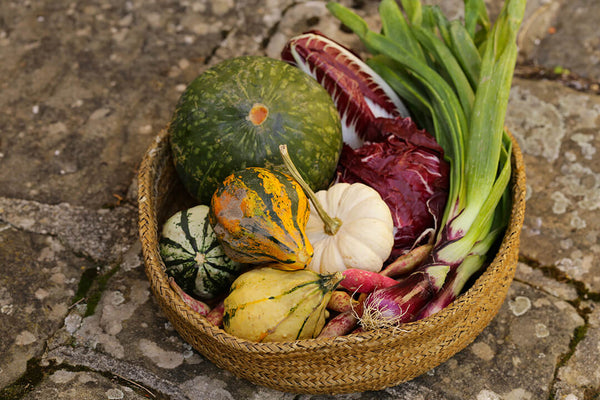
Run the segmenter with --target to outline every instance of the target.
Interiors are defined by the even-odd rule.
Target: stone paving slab
[[[600,13],[600,3],[593,0],[578,0],[576,1],[565,1],[560,8],[560,16],[553,25],[549,35],[544,36],[539,42],[538,47],[533,55],[536,62],[549,68],[556,68],[567,69],[580,75],[596,80],[600,80],[600,33],[594,29],[588,29],[597,23],[597,17]],[[548,1],[544,7],[548,9],[554,8],[555,1]]]
[[[38,386],[23,398],[27,400],[60,398],[66,400],[89,400],[106,399],[110,400],[125,399],[148,399],[148,393],[141,388],[136,389],[127,385],[123,385],[116,379],[109,379],[102,375],[95,372],[61,370],[57,370],[44,379]]]
[[[600,203],[600,168],[596,151],[600,143],[600,138],[597,134],[598,124],[600,120],[600,97],[580,93],[553,82],[537,81],[533,82],[516,79],[513,86],[506,124],[514,133],[522,147],[528,175],[536,178],[528,180],[528,202],[521,249],[522,255],[544,266],[554,266],[567,277],[583,283],[586,289],[596,292],[600,291],[600,246],[598,242],[600,219],[596,218]]]
[[[34,357],[39,357],[45,347],[45,343],[62,325],[78,286],[82,269],[92,267],[88,261],[71,253],[56,238],[18,230],[6,225],[0,225],[4,228],[0,233],[0,308],[0,372],[0,387],[6,386],[23,374],[26,370],[28,360]]]
[[[272,400],[373,399],[413,400],[474,399],[590,400],[600,397],[600,254],[598,209],[600,205],[600,165],[599,161],[600,93],[599,36],[595,20],[600,4],[593,0],[529,0],[519,43],[521,49],[506,122],[522,147],[528,176],[527,208],[517,274],[499,314],[474,342],[445,363],[409,382],[380,391],[333,396],[297,395],[256,386],[214,366],[181,339],[157,307],[144,274],[137,237],[136,173],[141,157],[157,132],[168,123],[176,102],[185,87],[195,76],[223,59],[245,54],[262,54],[277,58],[288,37],[309,29],[318,29],[361,53],[361,44],[329,15],[323,1],[264,0],[157,0],[150,2],[96,0],[83,2],[14,1],[0,3],[0,172],[0,398],[15,399],[261,399]],[[378,0],[344,1],[376,28]],[[461,0],[427,0],[427,4],[438,4],[452,17],[461,15]],[[488,0],[490,15],[497,15],[502,1]]]

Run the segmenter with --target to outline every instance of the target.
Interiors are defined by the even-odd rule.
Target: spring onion
[[[336,3],[327,3],[329,11],[358,36],[373,57],[366,61],[401,97],[418,124],[433,133],[451,166],[449,196],[429,260],[398,285],[395,295],[383,296],[393,298],[399,308],[390,313],[386,301],[377,301],[381,295],[376,289],[364,303],[374,309],[369,315],[385,316],[393,313],[395,323],[406,322],[433,314],[455,298],[470,277],[485,264],[486,255],[505,228],[510,202],[506,200],[511,172],[511,141],[504,124],[517,53],[516,37],[523,18],[526,0],[506,0],[497,21],[491,26],[483,0],[465,0],[465,22],[448,20],[438,7],[421,5],[419,0],[401,0],[402,11],[394,0],[382,0],[379,9],[383,29],[381,33],[370,30],[364,20],[348,8]],[[411,291],[405,288],[409,284],[421,289]],[[389,321],[383,321],[380,326],[389,326]],[[369,323],[369,327],[377,328],[377,324]],[[393,293],[393,287],[384,289]]]

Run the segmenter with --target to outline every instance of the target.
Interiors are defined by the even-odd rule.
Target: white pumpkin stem
[[[342,225],[342,221],[338,218],[329,216],[322,206],[309,186],[305,181],[293,163],[290,157],[287,149],[287,145],[284,144],[279,146],[280,152],[285,165],[287,168],[290,174],[300,185],[312,203],[324,224],[324,232],[332,236],[336,234]]]

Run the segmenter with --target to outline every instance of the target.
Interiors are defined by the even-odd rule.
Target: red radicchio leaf
[[[399,97],[383,79],[354,53],[340,44],[328,38],[318,31],[310,31],[292,38],[283,49],[281,56],[284,61],[296,66],[317,80],[328,92],[336,105],[341,119],[344,142],[355,148],[359,147],[365,139],[364,133],[372,121],[378,117],[394,118],[399,116],[408,117],[408,112]]]
[[[423,130],[419,130],[410,118],[377,118],[369,125],[366,135],[370,140],[356,150],[344,144],[339,163],[337,181],[350,183],[361,182],[373,187],[379,193],[390,208],[395,228],[395,241],[391,256],[393,259],[406,252],[416,245],[433,238],[437,221],[441,220],[447,198],[449,186],[449,165],[443,158],[443,151],[432,136]]]

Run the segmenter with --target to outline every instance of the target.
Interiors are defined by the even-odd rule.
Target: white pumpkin
[[[322,274],[330,274],[350,268],[356,268],[376,272],[381,270],[384,262],[390,255],[394,242],[394,227],[391,212],[377,191],[362,183],[338,183],[328,189],[315,193],[316,200],[323,210],[325,219],[311,201],[311,210],[306,228],[306,234],[314,249],[314,256],[307,268]],[[335,225],[337,220],[340,226],[331,227],[331,222]],[[329,227],[324,220],[329,220]]]

